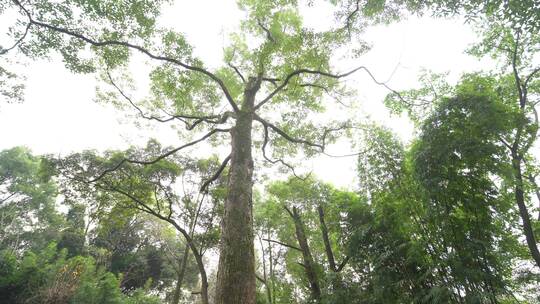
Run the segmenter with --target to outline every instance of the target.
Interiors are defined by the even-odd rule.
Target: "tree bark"
[[[311,253],[305,232],[304,226],[300,215],[297,208],[294,206],[292,212],[286,208],[287,211],[294,221],[296,234],[297,239],[302,252],[303,258],[304,263],[302,264],[305,270],[311,292],[312,299],[319,303],[321,299],[321,291],[317,274],[314,261]]]
[[[536,180],[534,176],[531,175],[527,177],[534,188],[535,193],[537,198],[538,208],[538,214],[537,221],[540,221],[540,190],[536,182]]]
[[[318,212],[321,231],[323,239],[329,267],[333,272],[337,272],[337,269],[333,252],[331,246],[328,233],[328,229],[326,225],[324,214],[324,210],[321,205],[317,207]]]
[[[179,264],[180,267],[178,272],[176,285],[171,304],[179,304],[181,291],[181,287],[182,285],[189,256],[189,248],[187,245],[184,251],[184,254]]]
[[[189,234],[174,221],[159,215],[156,215],[157,217],[167,221],[173,225],[184,237],[186,240],[186,242],[194,257],[198,268],[201,279],[201,304],[209,304],[208,295],[208,280],[204,263],[203,258],[193,239],[190,234]]]
[[[522,225],[528,247],[531,254],[537,266],[540,267],[540,253],[538,249],[533,229],[532,228],[530,217],[525,202],[523,187],[523,178],[521,168],[521,161],[519,157],[513,152],[512,159],[512,164],[514,172],[515,184],[515,199],[519,209],[520,216],[522,220]]]
[[[335,257],[332,249],[330,240],[328,230],[325,219],[324,209],[320,204],[317,208],[319,217],[319,221],[323,240],[327,257],[328,265],[331,271],[335,273],[335,276],[333,277],[332,284],[334,290],[337,290],[345,288],[340,272],[345,266],[348,261],[348,257],[345,257],[341,264],[339,265],[336,264]]]
[[[256,78],[251,77],[246,85],[243,102],[240,111],[236,113],[236,123],[231,132],[231,158],[228,181],[228,191],[225,203],[220,242],[220,251],[216,287],[216,304],[254,304],[256,299],[256,285],[254,247],[254,238],[252,214],[252,180],[253,170],[252,147],[252,126],[255,95],[260,87],[260,77]]]

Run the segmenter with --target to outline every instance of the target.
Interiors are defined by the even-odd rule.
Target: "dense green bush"
[[[136,290],[130,295],[123,294],[120,288],[120,279],[112,273],[98,267],[92,257],[78,256],[67,258],[67,250],[58,250],[55,242],[38,252],[27,252],[19,259],[16,254],[7,250],[0,252],[0,299],[0,303],[18,303],[61,304],[65,303],[90,304],[146,304],[159,303],[159,298],[147,296],[140,290]]]

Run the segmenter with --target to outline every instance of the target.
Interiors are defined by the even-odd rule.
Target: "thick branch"
[[[206,116],[184,115],[171,115],[167,118],[163,118],[154,116],[149,116],[137,105],[133,101],[115,82],[109,72],[107,70],[107,75],[110,82],[123,98],[127,100],[130,105],[135,108],[141,117],[148,120],[154,120],[163,123],[169,122],[175,120],[179,120],[185,124],[187,130],[192,130],[198,125],[203,122],[214,124],[220,124],[225,123],[230,115],[226,111],[224,115],[210,115]],[[186,120],[194,120],[194,122],[192,123],[187,122]]]
[[[525,103],[526,95],[523,90],[522,82],[517,69],[518,54],[519,42],[520,38],[520,34],[519,31],[516,35],[515,44],[514,48],[511,55],[512,55],[511,64],[514,77],[516,84],[516,88],[517,88],[520,101],[520,107],[522,110],[525,106]]]
[[[261,107],[265,104],[269,102],[272,98],[286,87],[293,78],[305,74],[317,75],[321,76],[336,79],[344,78],[360,70],[366,71],[372,80],[377,84],[383,86],[395,94],[399,94],[398,92],[388,87],[385,83],[378,81],[370,71],[365,66],[361,66],[354,69],[344,73],[340,74],[334,74],[327,72],[317,70],[301,69],[294,71],[287,75],[280,85],[275,88],[271,93],[255,106],[255,111]],[[272,79],[271,77],[266,79]]]
[[[319,205],[317,208],[318,213],[319,217],[320,226],[324,244],[328,262],[329,264],[330,269],[335,272],[337,271],[334,255],[331,245],[327,226],[326,225],[325,216],[323,207]]]
[[[540,206],[540,188],[539,188],[537,183],[536,182],[535,176],[531,175],[526,175],[527,178],[531,184],[535,192],[538,202],[540,208]],[[540,209],[539,207],[539,213],[538,216],[537,221],[540,221]]]
[[[347,15],[347,16],[344,27],[342,28],[346,28],[350,35],[352,24],[353,19],[355,16],[360,10],[359,0],[357,0],[355,3],[355,9]]]
[[[204,193],[208,191],[208,189],[207,189],[211,183],[218,179],[226,167],[231,158],[231,155],[228,155],[223,161],[218,169],[215,173],[215,174],[210,177],[209,179],[204,182],[200,189],[200,192],[204,192]]]
[[[264,25],[259,19],[257,22],[260,28],[266,33],[267,39],[273,43],[275,43],[276,42],[269,29],[266,27]]]
[[[348,262],[350,258],[349,256],[346,256],[340,265],[337,267],[336,272],[340,272],[345,267]]]
[[[259,116],[255,115],[254,119],[259,122],[266,128],[270,128],[281,136],[288,141],[294,143],[303,144],[312,147],[320,149],[321,152],[324,152],[324,144],[319,144],[311,142],[307,140],[302,139],[294,138],[289,135],[284,131],[279,128],[273,124],[265,120]]]

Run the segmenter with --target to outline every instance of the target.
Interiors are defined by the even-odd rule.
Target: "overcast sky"
[[[64,154],[85,149],[95,149],[99,150],[125,148],[132,144],[143,144],[150,136],[162,140],[167,144],[174,144],[174,133],[162,129],[150,131],[135,127],[124,119],[126,114],[105,105],[94,103],[96,82],[94,75],[74,75],[64,69],[60,60],[33,62],[22,70],[27,78],[25,101],[21,104],[6,104],[0,101],[0,150],[20,145],[29,147],[36,153]],[[379,26],[369,29],[364,36],[374,47],[354,65],[366,65],[380,81],[388,81],[388,85],[395,89],[405,89],[414,87],[419,73],[423,68],[438,72],[450,71],[449,81],[454,84],[462,73],[486,69],[486,63],[464,54],[464,50],[477,39],[474,32],[460,20],[446,20],[414,17],[388,26]],[[163,22],[185,33],[189,41],[195,48],[195,55],[203,59],[211,68],[221,64],[222,51],[228,33],[235,30],[242,13],[238,11],[234,1],[197,0],[193,1],[179,1],[164,13]],[[390,127],[405,140],[409,140],[415,131],[406,118],[390,116],[381,101],[387,92],[364,75],[359,74],[352,77],[346,82],[358,91],[357,100],[363,105],[358,111],[359,116],[368,116],[375,121]],[[356,183],[354,176],[355,158],[331,159],[323,157],[307,163],[317,175],[340,186],[354,188]],[[307,11],[304,18],[309,25],[316,26],[333,20],[324,7],[314,7]],[[4,36],[0,45],[9,45]]]

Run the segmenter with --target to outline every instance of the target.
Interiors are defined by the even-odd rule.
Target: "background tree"
[[[266,273],[265,264],[271,265],[270,278],[263,280],[266,286],[274,284],[272,274],[273,270],[280,267],[285,267],[286,271],[292,275],[293,281],[288,284],[304,286],[304,290],[299,297],[305,297],[314,302],[335,303],[342,301],[352,301],[353,296],[349,295],[353,289],[350,274],[345,271],[349,258],[343,250],[347,243],[347,233],[343,229],[344,218],[343,211],[358,203],[359,198],[353,193],[339,190],[312,178],[302,180],[292,177],[286,181],[272,183],[268,189],[268,199],[258,207],[257,220],[262,244],[266,243],[266,249],[263,256],[263,273]],[[273,290],[268,297],[270,303],[277,303],[272,294],[280,291]],[[276,256],[280,256],[282,248],[286,251],[283,257],[274,261],[269,258]],[[264,258],[269,259],[266,264]]]
[[[85,226],[84,208],[74,203],[65,201],[65,197],[59,196],[57,180],[45,158],[32,155],[26,148],[15,148],[0,152],[0,178],[4,183],[2,188],[5,205],[0,206],[4,221],[2,225],[2,243],[0,247],[0,303],[69,303],[73,301],[80,303],[89,303],[94,300],[106,303],[158,303],[156,298],[145,295],[151,287],[143,284],[138,287],[148,288],[144,292],[139,289],[129,291],[127,295],[119,288],[122,274],[109,272],[106,263],[101,263],[99,254],[93,248],[89,248],[81,228]]]
[[[224,181],[212,176],[216,170],[223,170],[223,166],[214,158],[206,160],[198,160],[174,157],[143,166],[127,164],[107,174],[95,182],[87,182],[95,175],[128,156],[140,158],[144,157],[151,158],[161,155],[168,148],[163,148],[155,142],[150,142],[144,150],[132,149],[124,152],[112,151],[102,156],[89,152],[73,155],[59,162],[59,168],[79,192],[93,193],[109,220],[105,220],[97,237],[95,241],[106,242],[99,247],[111,248],[112,258],[119,263],[120,268],[115,271],[124,273],[124,280],[130,279],[125,271],[141,271],[148,268],[137,266],[129,258],[139,258],[140,248],[145,246],[141,236],[137,225],[144,225],[147,220],[158,221],[177,231],[178,235],[185,243],[184,254],[177,253],[178,260],[173,263],[177,273],[177,284],[174,298],[177,303],[181,295],[181,289],[190,256],[194,258],[200,277],[200,290],[194,291],[200,295],[203,303],[208,303],[208,281],[204,258],[205,252],[217,246],[219,235],[218,225],[222,213],[224,194]],[[149,251],[144,251],[148,267],[148,253],[154,256],[158,248],[148,247]],[[141,222],[139,217],[141,213],[150,216]],[[147,278],[135,284],[132,288],[140,287]],[[211,187],[208,180],[215,181]],[[92,171],[84,170],[92,167]],[[139,248],[135,253],[133,248]]]
[[[46,169],[46,164],[42,159],[33,155],[25,148],[16,147],[12,149],[0,152],[0,250],[8,249],[15,253],[33,246],[42,246],[51,241],[58,239],[59,233],[50,227],[59,227],[63,225],[62,219],[55,208],[55,197],[57,189]]]

